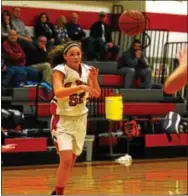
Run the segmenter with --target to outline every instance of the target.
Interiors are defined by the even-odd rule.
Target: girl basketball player
[[[168,94],[172,94],[176,92],[182,88],[187,84],[188,84],[188,71],[187,54],[187,49],[183,49],[183,50],[179,52],[178,57],[177,55],[179,62],[179,66],[167,79],[164,85],[164,92]]]
[[[96,97],[100,96],[100,88],[97,79],[98,74],[98,70],[85,64],[81,63],[82,55],[82,51],[80,45],[76,42],[70,42],[65,45],[63,53],[65,63],[58,65],[53,68],[53,75],[52,73],[53,81],[54,97],[51,103],[51,111],[52,115],[51,124],[52,136],[58,152],[60,161],[56,176],[56,185],[55,189],[52,193],[52,195],[63,195],[65,187],[70,176],[72,168],[75,162],[77,157],[81,154],[86,134],[87,115],[88,111],[86,107],[86,100],[89,95]]]

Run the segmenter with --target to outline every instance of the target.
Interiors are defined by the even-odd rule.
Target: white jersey
[[[53,98],[51,102],[51,113],[54,115],[73,116],[79,116],[84,114],[88,112],[88,110],[86,106],[87,99],[89,95],[89,94],[83,91],[79,92],[69,96],[62,99],[60,99],[56,97]],[[61,64],[52,69],[55,70],[62,72],[65,78],[64,79],[63,85],[65,88],[68,87],[72,87],[77,86],[81,84],[88,84],[88,78],[90,70],[89,66],[85,64],[81,64],[81,75],[76,71],[72,69],[68,66],[65,64]]]

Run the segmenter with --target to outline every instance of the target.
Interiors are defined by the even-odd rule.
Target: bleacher
[[[128,150],[123,139],[117,137],[112,141],[108,138],[106,140],[100,136],[103,134],[108,134],[110,130],[117,132],[123,129],[122,122],[110,122],[105,119],[105,96],[113,93],[120,92],[123,96],[124,108],[123,106],[124,121],[134,118],[144,123],[143,134],[139,137],[129,141],[129,146],[130,154],[135,158],[148,158],[174,156],[185,156],[186,152],[185,148],[187,144],[185,138],[185,134],[182,134],[180,138],[173,136],[173,142],[170,143],[161,129],[161,123],[168,112],[173,111],[178,113],[184,117],[187,117],[186,102],[188,94],[185,88],[174,95],[170,96],[163,93],[162,87],[166,78],[175,68],[173,62],[176,52],[182,45],[188,43],[168,43],[168,33],[166,30],[152,29],[143,33],[139,37],[145,44],[146,40],[145,33],[148,33],[151,38],[149,45],[145,50],[145,54],[149,59],[149,63],[153,71],[153,82],[152,89],[140,89],[140,80],[135,80],[132,84],[132,89],[123,89],[124,77],[117,74],[117,62],[84,62],[90,65],[97,67],[99,70],[98,80],[102,90],[101,96],[97,99],[90,99],[88,103],[89,112],[88,117],[87,138],[85,140],[92,144],[93,137],[88,136],[95,136],[93,152],[93,158],[91,155],[92,151],[91,146],[86,143],[84,151],[78,161],[86,161],[108,159],[104,154],[108,154],[112,146],[116,152],[124,153]],[[10,165],[45,164],[58,163],[58,159],[50,133],[49,125],[51,116],[50,111],[50,102],[51,96],[46,94],[43,87],[38,87],[17,88],[5,89],[3,92],[2,103],[3,107],[9,107],[18,108],[25,114],[25,121],[21,126],[21,132],[18,126],[18,132],[5,139],[5,144],[17,142],[19,147],[13,152],[3,154],[3,165]],[[119,32],[113,32],[115,43],[120,45],[122,51],[128,48],[133,38],[129,38],[123,35]],[[156,37],[163,37],[164,39],[154,47]],[[33,27],[28,27],[31,34],[33,37]],[[88,29],[85,34],[89,34]],[[89,152],[86,157],[86,151]],[[10,161],[13,158],[14,162]]]
[[[171,111],[177,112],[183,116],[187,114],[185,103],[181,97],[173,95],[174,96],[168,96],[164,94],[162,88],[146,89],[142,89],[136,88],[135,83],[139,86],[139,82],[138,81],[133,83],[133,89],[123,89],[123,77],[116,74],[116,70],[117,62],[86,62],[87,64],[95,66],[100,70],[98,79],[102,90],[101,96],[97,99],[91,99],[88,103],[89,110],[87,134],[95,136],[93,155],[93,160],[104,159],[108,158],[102,155],[108,153],[110,144],[105,143],[101,144],[102,139],[100,138],[101,133],[109,133],[109,123],[105,118],[105,96],[110,95],[108,94],[119,92],[123,95],[124,109],[124,121],[131,117],[147,123],[156,121],[156,119],[163,120],[166,114]],[[11,105],[21,107],[27,121],[21,126],[25,131],[18,137],[8,138],[4,141],[8,144],[16,142],[20,144],[20,146],[16,151],[22,158],[14,164],[22,165],[23,157],[36,154],[45,158],[43,159],[39,159],[35,164],[52,163],[47,160],[47,155],[54,157],[56,153],[52,141],[49,127],[51,114],[50,113],[50,101],[51,97],[46,95],[44,89],[41,87],[30,87],[26,88],[19,88],[7,89],[2,100],[11,102]],[[130,150],[134,157],[142,158],[139,156],[149,157],[153,157],[154,155],[147,151],[156,146],[156,142],[149,142],[152,136],[152,141],[155,141],[155,136],[158,141],[158,147],[168,147],[168,141],[162,130],[158,132],[154,130],[156,125],[154,123],[150,130],[145,131],[145,134],[140,137],[130,142]],[[124,147],[125,140],[121,140],[120,142],[116,142],[117,149],[114,151],[119,151],[122,153],[127,150]],[[178,146],[182,147],[185,145],[183,136],[181,136],[183,141],[174,139],[174,146]],[[113,122],[113,133],[122,128],[121,123],[117,122]],[[4,165],[8,164],[10,156],[10,152],[4,155]],[[86,152],[85,151],[79,160],[86,160]],[[87,160],[92,160],[91,154],[87,154]],[[57,163],[57,158],[55,158],[53,163]],[[34,165],[36,160],[30,163]],[[87,140],[92,144],[91,139]],[[139,150],[140,152],[138,157],[138,155]]]

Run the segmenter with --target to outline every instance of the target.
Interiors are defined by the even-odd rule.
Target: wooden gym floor
[[[65,195],[78,194],[95,195],[103,194],[112,195],[135,194],[133,195],[142,194],[148,194],[152,195],[159,194],[173,195],[182,194],[187,194],[188,184],[187,179],[188,181],[187,161],[180,159],[169,159],[171,160],[139,161],[135,160],[130,168],[111,162],[104,162],[84,163],[77,163],[73,171],[72,176],[65,191]],[[3,168],[2,173],[2,195],[10,194],[12,195],[21,194],[50,194],[55,184],[55,180],[56,166],[46,166],[7,168]]]

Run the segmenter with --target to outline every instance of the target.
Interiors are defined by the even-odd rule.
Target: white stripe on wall
[[[113,2],[97,1],[93,2],[95,1],[89,2],[91,1],[2,1],[2,6],[15,6],[26,7],[41,8],[45,8],[63,10],[70,10],[81,11],[94,12],[98,12],[103,11],[110,14]]]
[[[169,35],[169,42],[187,42],[188,41],[187,34],[187,33],[174,32],[170,32]]]
[[[146,1],[146,12],[159,13],[174,14],[183,15],[187,15],[187,1],[179,1],[175,0],[177,1]]]

